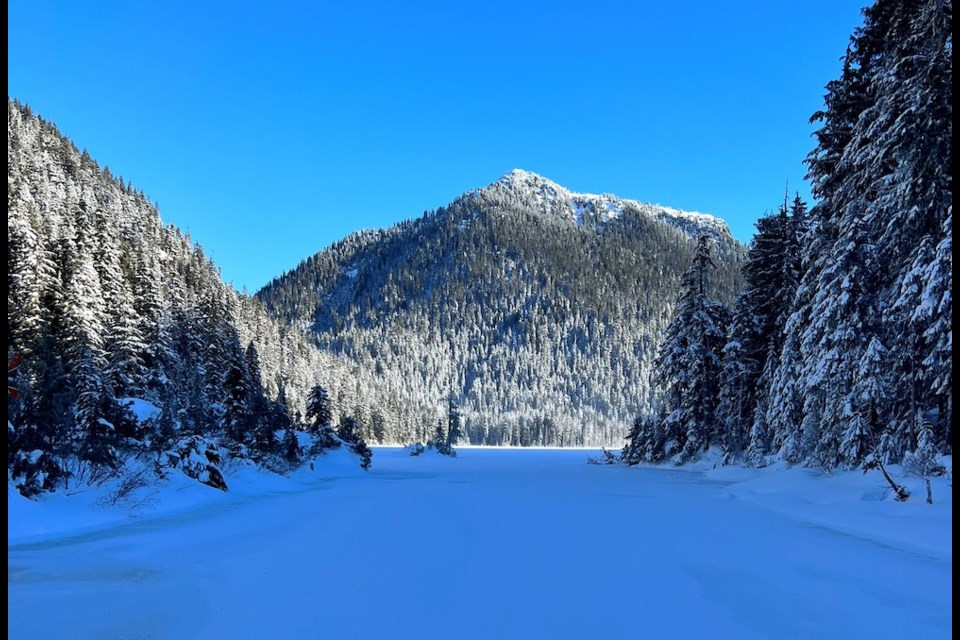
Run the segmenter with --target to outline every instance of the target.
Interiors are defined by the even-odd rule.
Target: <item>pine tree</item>
[[[340,422],[337,429],[337,434],[340,439],[349,444],[354,444],[360,439],[360,435],[356,420],[351,416],[345,416]]]
[[[161,402],[161,410],[157,419],[156,430],[150,435],[151,450],[157,454],[158,464],[161,462],[160,457],[162,453],[172,447],[177,435],[178,426],[177,422],[178,410],[175,394],[169,389],[164,392]]]
[[[74,413],[75,419],[75,429],[72,440],[76,443],[78,456],[95,467],[114,469],[119,465],[119,455],[117,449],[119,441],[116,425],[108,419],[109,405],[114,402],[112,394],[103,380],[96,364],[96,358],[92,352],[88,351],[79,357],[74,368],[73,376],[78,392]]]
[[[451,450],[459,441],[463,434],[462,432],[461,417],[459,405],[451,394],[448,399],[447,442]]]
[[[730,313],[727,308],[709,298],[710,285],[709,274],[715,266],[710,254],[709,237],[703,236],[699,239],[693,263],[684,275],[683,290],[677,305],[676,315],[668,327],[657,360],[657,376],[664,393],[664,401],[667,415],[661,425],[661,439],[665,442],[663,455],[673,455],[678,464],[696,457],[709,446],[717,433],[716,410],[720,381],[722,352],[725,342]]]
[[[147,349],[130,293],[122,289],[117,291],[114,301],[114,317],[107,333],[107,374],[114,392],[121,396],[141,396],[146,389],[148,376],[143,357]]]
[[[223,422],[226,435],[235,442],[243,444],[248,442],[256,423],[253,418],[250,405],[251,391],[249,387],[249,376],[243,360],[234,356],[224,377],[224,385],[226,394],[222,403],[224,414]]]
[[[914,450],[907,453],[903,460],[903,467],[906,472],[923,479],[926,487],[926,503],[933,504],[932,490],[930,476],[939,476],[946,473],[946,468],[940,463],[937,448],[933,441],[934,437],[931,425],[923,416],[917,416],[920,427],[918,431],[917,444]]]
[[[362,469],[369,470],[372,464],[372,457],[373,453],[364,440],[360,439],[353,447],[353,451],[360,456],[361,460],[360,465]]]
[[[385,441],[387,434],[386,420],[383,413],[380,409],[374,409],[372,412],[370,417],[371,431],[373,438],[376,442],[381,444]]]
[[[321,451],[339,446],[339,441],[335,438],[332,423],[332,413],[330,399],[326,389],[318,384],[312,388],[308,398],[306,414],[308,420],[307,431],[314,436],[314,444],[312,448],[312,453],[316,453]]]
[[[244,361],[246,370],[248,395],[247,401],[253,432],[253,445],[261,454],[273,454],[279,446],[275,434],[276,426],[271,419],[275,414],[269,406],[263,385],[259,354],[254,344],[250,341],[244,353]]]
[[[739,459],[747,447],[750,431],[758,401],[757,381],[763,364],[760,360],[765,354],[762,343],[757,315],[748,296],[743,294],[738,299],[730,330],[729,338],[724,350],[717,416],[720,434],[720,442],[727,462]]]
[[[450,445],[446,436],[447,436],[442,419],[438,419],[434,429],[434,436],[432,440],[429,444],[431,446],[439,453],[443,455],[449,455],[450,451]]]
[[[629,465],[635,465],[641,462],[648,462],[660,457],[663,444],[657,441],[658,424],[659,420],[654,413],[638,415],[634,421],[631,428],[626,437],[626,444],[620,452],[620,460]]]
[[[322,386],[318,384],[313,387],[308,400],[306,416],[310,419],[308,426],[310,433],[316,434],[320,433],[321,429],[332,424],[332,414],[330,398],[326,389]]]
[[[757,223],[757,229],[744,268],[745,288],[738,298],[728,344],[725,348],[723,381],[718,412],[726,461],[742,457],[757,458],[770,447],[772,438],[766,420],[770,378],[780,357],[786,339],[783,328],[797,288],[797,277],[800,270],[797,235],[804,224],[806,204],[797,196],[789,209],[786,199],[778,213],[762,217]]]
[[[157,471],[170,462],[161,454],[185,441],[186,448],[219,458],[221,444],[237,455],[260,455],[275,449],[275,430],[289,424],[284,404],[301,413],[315,372],[322,371],[338,389],[351,388],[351,403],[369,407],[375,394],[356,364],[322,352],[300,332],[269,317],[262,305],[246,303],[220,279],[220,273],[196,243],[159,219],[155,205],[129,185],[109,176],[51,125],[12,99],[8,104],[8,345],[25,356],[16,385],[23,391],[18,401],[8,401],[8,465],[11,477],[26,496],[59,488],[72,473],[111,472],[127,457],[147,450],[157,454]],[[162,407],[159,417],[138,424],[124,398],[139,397]],[[197,472],[208,481],[219,473],[212,461]],[[266,382],[281,379],[284,385],[271,386]]]
[[[301,452],[298,440],[295,431],[289,427],[285,429],[284,437],[281,444],[281,449],[286,460],[291,463],[296,463],[299,461]]]
[[[278,385],[277,397],[271,405],[269,413],[271,423],[275,429],[288,429],[292,426],[293,420],[290,411],[286,391],[286,384],[282,382]]]

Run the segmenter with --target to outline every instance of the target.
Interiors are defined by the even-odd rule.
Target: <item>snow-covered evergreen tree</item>
[[[677,305],[676,315],[666,330],[657,360],[657,378],[662,388],[666,415],[657,438],[664,442],[663,455],[672,456],[679,463],[695,458],[719,437],[716,411],[719,395],[722,353],[726,340],[731,313],[725,306],[711,299],[710,275],[715,266],[710,253],[710,239],[702,235],[698,242],[694,260],[684,276],[682,293]]]

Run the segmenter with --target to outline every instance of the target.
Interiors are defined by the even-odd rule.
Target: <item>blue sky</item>
[[[9,95],[27,103],[95,157],[158,201],[162,218],[189,232],[221,267],[225,279],[252,291],[352,230],[385,226],[447,203],[460,193],[489,183],[514,167],[537,172],[577,191],[615,193],[623,197],[712,213],[726,219],[736,237],[748,241],[756,218],[782,201],[785,183],[807,196],[802,160],[813,145],[808,117],[821,106],[824,84],[836,76],[849,35],[860,22],[861,1],[831,0],[524,2],[196,2],[43,2],[9,1]]]

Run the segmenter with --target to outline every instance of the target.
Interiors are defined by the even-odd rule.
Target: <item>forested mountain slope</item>
[[[8,353],[18,352],[23,360],[12,381],[19,389],[18,399],[8,401],[8,464],[26,492],[55,488],[59,481],[87,467],[116,468],[127,453],[150,448],[160,451],[186,435],[217,436],[233,425],[227,444],[241,453],[248,446],[266,456],[274,445],[271,431],[301,416],[310,386],[322,382],[338,406],[352,410],[382,402],[353,363],[320,351],[309,338],[267,316],[258,300],[237,295],[197,244],[175,228],[162,223],[155,207],[143,194],[116,177],[24,105],[8,99]],[[143,398],[164,411],[145,427],[127,411],[125,398]]]
[[[515,170],[487,187],[468,192],[445,207],[384,230],[358,232],[311,257],[255,294],[274,314],[297,327],[314,331],[322,347],[356,360],[379,379],[405,406],[384,408],[387,440],[423,439],[446,414],[450,401],[459,406],[469,440],[475,443],[535,445],[609,444],[619,442],[633,416],[651,403],[651,368],[663,329],[671,317],[681,274],[690,262],[697,236],[710,236],[719,268],[715,277],[721,299],[731,301],[740,286],[739,263],[745,252],[718,218],[601,195],[576,194],[536,174]]]

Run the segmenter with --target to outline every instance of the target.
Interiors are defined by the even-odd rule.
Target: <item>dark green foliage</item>
[[[273,425],[275,429],[288,429],[292,426],[293,422],[286,395],[285,385],[280,384],[278,394],[276,400],[271,403],[268,411],[269,415],[269,422]]]
[[[922,412],[949,412],[952,394],[950,383],[939,387],[935,384],[938,347],[948,340],[949,329],[940,322],[940,313],[950,315],[952,275],[939,267],[934,248],[948,240],[952,208],[952,3],[935,0],[880,0],[864,11],[864,25],[853,34],[841,77],[829,85],[825,109],[816,116],[824,124],[817,134],[818,144],[807,160],[819,203],[809,212],[805,251],[809,259],[788,326],[799,337],[791,363],[781,362],[775,388],[795,388],[802,401],[797,423],[778,425],[790,444],[789,457],[825,467],[858,466],[871,451],[888,460],[899,460],[915,439],[915,416]],[[951,449],[942,424],[933,439]],[[772,403],[767,414],[784,414],[781,403]]]
[[[382,412],[378,409],[374,409],[370,417],[370,430],[374,441],[381,444],[385,441],[387,434],[386,420]]]
[[[224,411],[223,422],[226,435],[233,440],[239,443],[248,442],[255,424],[250,403],[251,391],[249,384],[249,378],[242,360],[234,359],[230,364],[223,381],[226,393],[222,403]]]
[[[157,454],[159,460],[159,455],[171,447],[177,435],[177,416],[179,412],[173,392],[167,392],[163,397],[161,403],[161,411],[156,421],[156,428],[152,433],[150,441],[151,443],[151,450]]]

